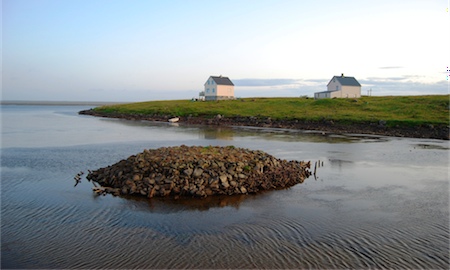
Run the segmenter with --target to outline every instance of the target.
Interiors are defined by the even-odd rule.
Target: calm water
[[[64,106],[9,106],[1,106],[2,122],[1,176],[1,268],[8,268],[442,268],[449,269],[449,142],[445,141],[350,135],[344,136],[249,128],[213,128],[174,126],[164,123],[134,122],[77,115],[77,111],[88,107]],[[304,182],[289,189],[254,195],[197,199],[146,199],[105,196],[95,197],[91,190],[92,184],[85,180],[75,188],[73,178],[76,173],[109,165],[145,149],[181,144],[192,145],[231,145],[265,151],[279,158],[300,160],[323,161],[324,165],[317,172],[317,179],[311,177]]]

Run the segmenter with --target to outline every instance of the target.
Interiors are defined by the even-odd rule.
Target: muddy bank
[[[180,196],[203,197],[214,195],[228,195],[254,193],[265,190],[286,188],[302,182],[311,175],[310,169],[310,162],[296,161],[288,161],[276,158],[262,151],[256,151],[229,146],[225,147],[217,147],[187,146],[183,145],[178,147],[164,147],[156,149],[149,149],[107,167],[98,169],[94,171],[90,171],[86,178],[102,186],[93,189],[98,193],[112,193],[116,195],[139,195],[148,197],[161,196]]]
[[[373,122],[345,123],[341,123],[326,119],[318,121],[288,119],[284,120],[271,119],[270,117],[226,117],[218,115],[212,118],[188,116],[186,117],[179,117],[180,124],[210,125],[225,126],[249,126],[271,128],[279,128],[320,131],[332,133],[344,133],[367,134],[402,137],[419,138],[426,138],[448,140],[450,139],[450,126],[421,125],[414,127],[396,126],[392,127],[386,125],[386,121],[381,119]],[[95,111],[91,110],[80,111],[79,114],[96,116],[99,117],[118,118],[132,120],[161,121],[166,122],[174,116],[170,115],[123,114],[119,113],[103,113]]]

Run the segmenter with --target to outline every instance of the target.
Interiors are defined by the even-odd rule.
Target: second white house
[[[361,97],[361,84],[353,77],[344,76],[342,73],[341,76],[334,76],[327,85],[327,91],[317,92],[313,95],[315,99],[328,98],[357,98]]]

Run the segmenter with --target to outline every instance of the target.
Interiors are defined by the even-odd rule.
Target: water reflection
[[[225,195],[209,196],[205,198],[177,197],[155,197],[150,199],[145,197],[127,195],[129,196],[120,196],[125,201],[123,201],[128,207],[144,211],[148,211],[152,213],[168,214],[171,213],[187,211],[207,211],[213,208],[231,207],[237,209],[246,200],[251,199],[261,194],[249,194],[245,195],[239,194],[237,195]]]
[[[261,139],[273,141],[294,142],[334,143],[348,143],[363,142],[367,143],[376,142],[384,142],[388,140],[387,137],[374,135],[352,134],[340,134],[328,133],[317,131],[297,130],[278,128],[248,127],[250,126],[235,126],[213,127],[197,125],[188,125],[181,123],[172,124],[167,122],[149,121],[143,120],[139,121],[131,120],[103,118],[102,120],[123,125],[135,127],[164,129],[174,131],[185,134],[196,134],[201,138],[209,140],[226,140],[230,141],[239,138],[244,138],[257,137]]]
[[[337,167],[342,168],[343,166],[347,167],[354,164],[354,162],[353,161],[338,159],[328,159],[329,162],[332,167]]]
[[[442,150],[448,150],[450,149],[447,144],[446,146],[445,146],[433,144],[428,144],[422,143],[424,144],[414,144],[414,148],[425,149]]]
[[[112,196],[114,200],[121,200],[121,202],[127,208],[153,213],[166,214],[188,211],[207,211],[216,208],[230,207],[235,209],[239,209],[240,205],[245,202],[262,199],[267,196],[271,196],[274,192],[278,192],[282,190],[288,190],[294,187],[287,188],[274,190],[265,190],[257,193],[245,194],[223,195],[215,195],[202,198],[197,198],[185,196],[173,196],[148,198],[144,196],[134,195],[122,195],[114,196],[110,194],[100,195],[93,195],[94,200],[99,200],[103,199],[103,196]]]
[[[297,130],[274,128],[245,127],[244,127],[233,127],[236,137],[257,137],[258,139],[262,139],[271,141],[294,142],[302,142],[325,143],[323,142],[332,143],[349,143],[354,142],[360,140],[354,138],[350,136],[335,134],[312,131]]]
[[[208,127],[203,129],[199,129],[199,131],[203,131],[204,136],[202,136],[206,139],[211,140],[217,140],[215,139],[224,140],[233,140],[235,133],[231,128],[224,127],[220,127],[212,128]]]

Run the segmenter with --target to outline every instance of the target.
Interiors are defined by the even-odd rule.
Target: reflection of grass
[[[342,122],[363,122],[383,120],[389,125],[402,125],[411,126],[423,124],[438,124],[449,125],[449,95],[430,95],[428,96],[396,96],[374,97],[364,97],[357,99],[324,99],[318,100],[302,98],[250,98],[226,101],[194,102],[187,100],[154,101],[105,106],[96,108],[97,111],[119,113],[182,116],[194,116],[213,117],[219,114],[226,117],[243,116],[251,116],[276,119],[323,120],[330,120]]]

